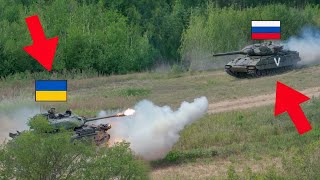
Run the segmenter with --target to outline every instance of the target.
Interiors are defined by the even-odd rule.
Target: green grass
[[[123,89],[117,90],[116,93],[118,96],[126,97],[133,96],[144,96],[144,97],[149,95],[151,94],[151,90],[150,89],[142,88],[125,88]]]
[[[155,166],[153,167],[161,166],[165,166],[169,165],[185,163],[192,162],[199,158],[210,158],[216,156],[217,156],[218,152],[216,150],[204,148],[198,148],[196,149],[192,149],[187,151],[183,151],[175,150],[171,151],[166,155],[164,159],[159,160],[151,162],[151,165]]]
[[[159,173],[162,179],[191,179],[202,175],[196,170],[192,171],[188,170],[193,167],[198,167],[194,169],[208,168],[206,178],[213,179],[315,179],[319,177],[318,170],[320,166],[319,160],[320,154],[319,146],[320,144],[320,118],[320,99],[313,98],[308,102],[303,104],[303,109],[313,129],[305,134],[299,135],[288,115],[286,113],[280,116],[274,117],[273,112],[273,106],[269,106],[252,109],[208,115],[198,120],[193,124],[188,126],[180,133],[181,137],[172,150],[163,160],[152,162],[153,168],[158,169],[165,167],[170,170]],[[212,164],[220,164],[225,171],[220,170],[218,175],[208,170],[212,168]],[[158,174],[152,177],[157,179]]]
[[[175,145],[174,150],[181,150],[179,151],[190,150],[198,147],[207,148],[211,148],[217,150],[219,156],[229,156],[233,154],[244,154],[248,157],[264,156],[265,155],[277,156],[287,150],[293,147],[302,147],[310,142],[317,141],[320,137],[319,123],[320,121],[320,99],[314,99],[303,106],[306,114],[313,127],[313,130],[303,135],[299,135],[292,122],[287,114],[280,115],[279,117],[274,117],[273,112],[273,107],[270,106],[247,110],[226,113],[222,113],[214,115],[208,115],[189,126],[181,133],[181,137],[178,143]]]
[[[181,77],[169,78],[167,73],[137,73],[125,75],[102,77],[81,78],[81,79],[52,75],[51,79],[62,78],[68,78],[68,104],[57,104],[57,106],[67,106],[75,109],[95,111],[112,108],[126,108],[134,106],[137,101],[146,98],[154,102],[159,105],[169,105],[175,108],[179,106],[182,101],[191,101],[195,98],[201,96],[206,96],[211,103],[227,99],[232,99],[269,93],[274,93],[276,81],[280,81],[289,85],[296,89],[301,90],[310,87],[319,86],[320,66],[315,66],[292,71],[284,74],[268,77],[252,79],[237,79],[229,76],[221,70],[215,71],[184,73],[178,75]],[[26,77],[25,79],[9,80],[0,81],[0,100],[30,99],[34,99],[34,79]]]
[[[181,132],[181,136],[178,142],[164,160],[152,163],[154,167],[172,166],[176,164],[187,163],[193,163],[194,166],[203,165],[203,162],[216,163],[218,158],[231,163],[233,167],[227,165],[223,168],[228,169],[227,174],[220,174],[219,178],[236,179],[267,179],[285,179],[289,178],[298,179],[313,179],[320,176],[318,172],[320,152],[319,149],[320,129],[320,99],[313,99],[308,102],[303,104],[303,109],[307,117],[313,128],[314,129],[302,135],[299,135],[288,115],[284,114],[277,117],[273,116],[273,107],[269,106],[246,110],[210,115],[206,116],[187,127]],[[249,168],[264,165],[249,165],[245,171],[245,163],[240,160],[244,158],[251,162],[259,162],[267,160],[266,164],[270,164],[264,169],[253,172]],[[190,175],[187,171],[178,175],[182,180]],[[172,178],[172,175],[167,175],[163,174],[164,177]],[[280,159],[280,162],[273,162],[273,159]],[[280,163],[280,169],[275,167]],[[233,168],[238,169],[235,172]],[[216,175],[211,178],[217,178]]]

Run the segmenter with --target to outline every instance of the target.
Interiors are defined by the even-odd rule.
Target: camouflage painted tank
[[[54,131],[54,132],[58,132],[60,128],[63,128],[67,130],[71,130],[74,131],[74,135],[70,138],[72,143],[74,140],[79,140],[83,138],[93,138],[97,146],[99,146],[108,143],[109,139],[110,139],[110,135],[107,131],[111,128],[111,124],[106,123],[106,124],[95,125],[91,125],[87,124],[88,122],[115,117],[119,117],[126,116],[126,114],[124,113],[119,113],[115,115],[96,118],[87,118],[79,116],[72,114],[71,110],[68,110],[64,113],[55,113],[55,109],[51,108],[47,113],[42,113],[35,116],[42,116],[46,118],[51,126],[53,127]],[[9,133],[10,138],[15,138],[21,134],[18,130],[17,133]]]
[[[263,43],[250,45],[246,47],[240,51],[238,51],[223,53],[214,54],[213,56],[222,56],[227,55],[240,54],[240,56],[225,65],[225,70],[229,75],[234,76],[239,78],[251,76],[256,77],[273,74],[276,74],[287,70],[292,68],[296,66],[301,59],[297,51],[284,50],[283,46],[270,43]]]

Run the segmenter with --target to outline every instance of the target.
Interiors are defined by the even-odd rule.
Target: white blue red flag
[[[261,40],[276,39],[280,39],[281,35],[280,34],[281,27],[280,29],[280,21],[252,21],[252,25],[251,34],[252,40]]]

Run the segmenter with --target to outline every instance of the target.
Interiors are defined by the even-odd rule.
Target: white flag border
[[[252,21],[252,27],[280,27],[281,23],[280,21]]]

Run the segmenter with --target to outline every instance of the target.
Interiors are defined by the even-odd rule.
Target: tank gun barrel
[[[127,116],[123,113],[119,113],[119,114],[108,116],[101,117],[95,118],[89,118],[84,120],[85,123],[92,121],[94,121],[104,119],[112,118],[116,117],[120,117]]]
[[[244,52],[240,51],[233,51],[231,52],[223,53],[219,53],[213,54],[214,57],[219,56],[229,55],[242,54],[246,54]]]

